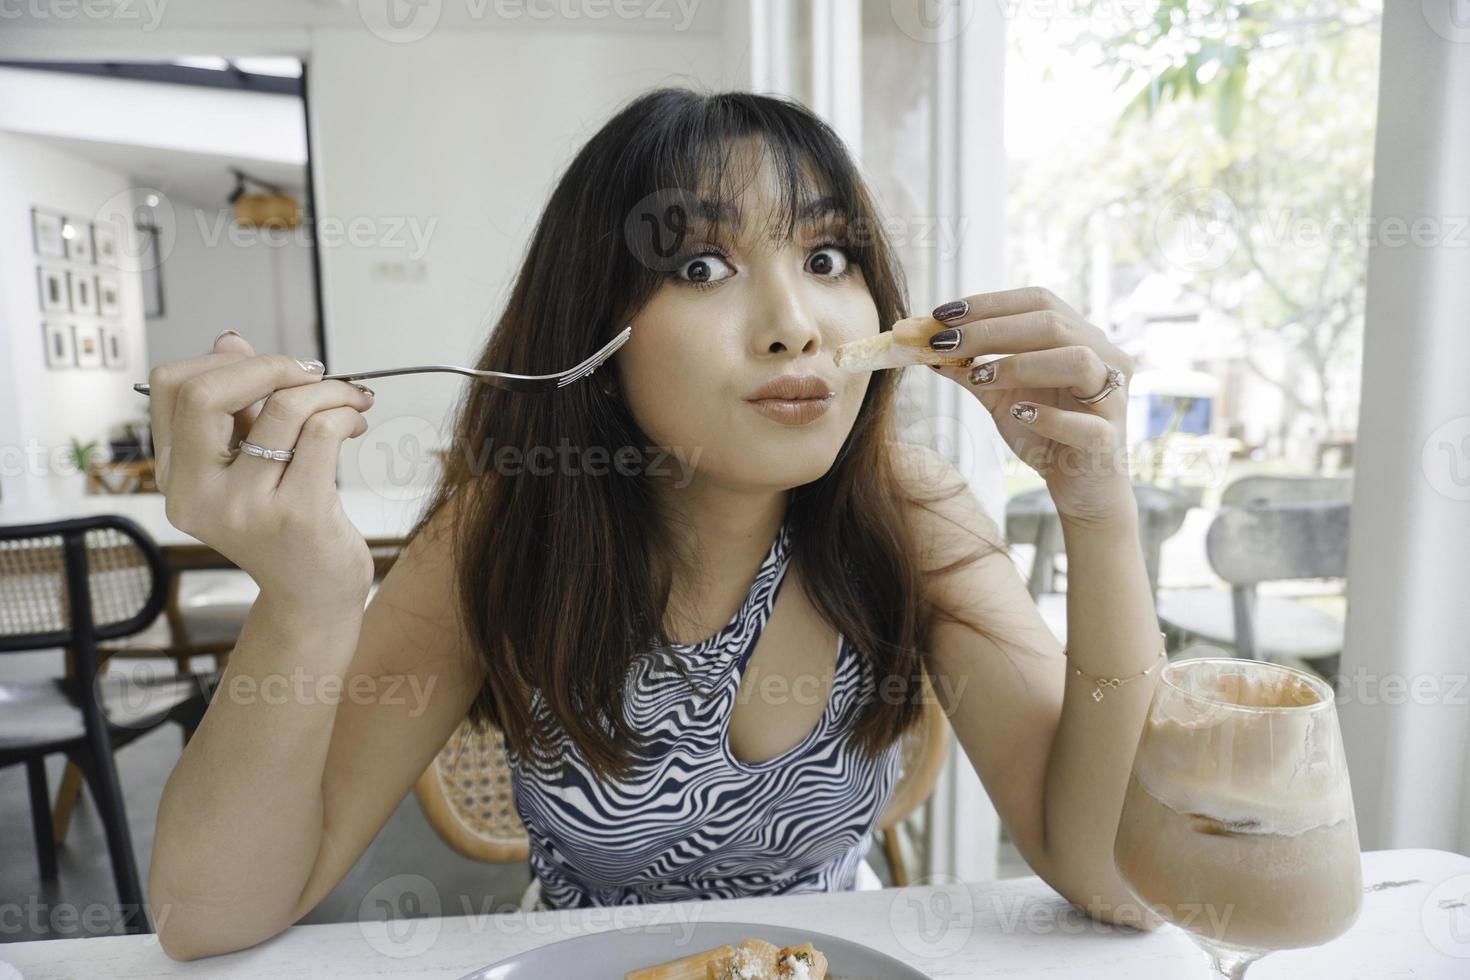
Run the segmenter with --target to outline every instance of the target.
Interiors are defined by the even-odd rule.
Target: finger
[[[178,387],[172,419],[173,469],[198,477],[205,477],[229,464],[235,414],[265,398],[276,389],[315,383],[321,379],[321,362],[301,361],[279,353],[242,357],[194,375]]]
[[[269,449],[294,449],[300,441],[304,424],[316,414],[343,407],[365,412],[373,403],[372,391],[366,387],[333,380],[314,385],[304,385],[280,389],[268,396],[254,423],[245,437],[251,443]],[[256,484],[273,489],[277,486],[288,464],[284,461],[270,460],[241,452],[230,468],[240,471]]]
[[[256,352],[251,344],[241,335],[233,330],[226,330],[217,337],[213,346],[214,352],[235,354],[245,357],[255,356]],[[235,413],[235,422],[231,445],[235,443],[248,432],[263,403],[258,402]]]
[[[1109,368],[1093,348],[1077,345],[1005,356],[966,368],[954,369],[956,374],[968,387],[986,390],[1035,387],[1067,390],[1076,399],[1091,397],[1102,390],[1109,380]]]
[[[241,355],[233,350],[220,353],[211,353],[188,359],[158,365],[149,372],[150,395],[149,400],[150,430],[152,435],[159,488],[165,491],[173,441],[173,421],[180,387],[190,379],[206,371],[240,359]]]
[[[1028,286],[1014,289],[975,294],[941,304],[930,315],[948,325],[956,325],[987,319],[1045,310],[1057,311],[1078,320],[1083,319],[1077,311],[1045,287]]]
[[[918,317],[895,324],[894,329],[901,339],[928,346],[934,350],[957,356],[979,356],[989,354],[1009,354],[1079,345],[1091,346],[1106,360],[1125,360],[1124,355],[1093,325],[1055,310],[1039,310],[984,319],[960,326]]]
[[[1085,450],[1107,450],[1114,444],[1116,434],[1112,423],[1103,417],[1084,412],[1061,409],[1029,402],[1018,402],[1011,407],[1010,414],[1015,421],[1041,436],[1070,447]]]
[[[294,455],[281,479],[278,492],[304,498],[314,496],[325,490],[334,489],[341,446],[346,439],[362,435],[368,428],[366,418],[353,407],[338,407],[314,414],[304,422]]]

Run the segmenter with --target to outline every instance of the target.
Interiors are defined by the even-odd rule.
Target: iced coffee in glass
[[[1316,676],[1281,665],[1231,658],[1177,660],[1164,668],[1142,732],[1120,819],[1114,853],[1117,869],[1141,902],[1189,934],[1208,953],[1221,977],[1243,978],[1249,963],[1273,950],[1319,945],[1343,933],[1356,920],[1362,901],[1361,865],[1351,792],[1331,686]]]

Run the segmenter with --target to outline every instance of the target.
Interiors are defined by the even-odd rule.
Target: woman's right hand
[[[321,380],[322,364],[279,354],[258,355],[240,335],[228,332],[216,340],[211,354],[163,364],[150,371],[150,414],[159,490],[165,494],[166,514],[173,525],[205,543],[252,576],[263,592],[288,603],[300,602],[307,612],[354,605],[360,613],[372,580],[373,560],[362,535],[344,514],[335,481],[342,443],[367,431],[364,413],[373,403],[371,391],[346,382]],[[297,450],[288,463],[230,451],[242,438],[266,448]]]

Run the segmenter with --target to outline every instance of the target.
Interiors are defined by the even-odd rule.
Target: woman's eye
[[[845,250],[838,246],[826,246],[814,252],[808,261],[809,270],[818,275],[836,278],[845,275],[848,269],[849,259]]]
[[[677,272],[678,276],[696,285],[703,285],[723,280],[733,274],[733,269],[719,256],[712,253],[705,253],[694,257],[681,265]]]

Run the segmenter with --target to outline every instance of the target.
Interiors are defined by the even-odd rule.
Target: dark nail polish
[[[945,303],[937,307],[932,311],[931,316],[935,319],[943,321],[957,318],[965,315],[969,309],[967,301],[963,300],[958,300]]]
[[[932,335],[929,339],[928,344],[931,349],[938,351],[953,351],[961,344],[962,332],[959,328],[947,328]]]

